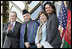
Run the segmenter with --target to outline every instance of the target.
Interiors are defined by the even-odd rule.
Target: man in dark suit
[[[18,48],[19,47],[20,35],[20,31],[21,23],[17,22],[16,20],[17,16],[16,12],[12,11],[11,10],[10,17],[10,22],[9,22],[5,24],[4,23],[3,33],[7,35],[4,42],[3,48]]]

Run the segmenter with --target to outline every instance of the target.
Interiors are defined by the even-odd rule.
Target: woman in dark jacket
[[[60,48],[61,44],[61,39],[58,29],[59,24],[57,16],[56,17],[55,6],[50,2],[48,2],[44,4],[44,11],[46,12],[49,19],[48,19],[46,27],[46,41],[48,41],[53,47],[54,48]]]

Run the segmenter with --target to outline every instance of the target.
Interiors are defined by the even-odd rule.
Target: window
[[[22,11],[25,7],[25,6],[24,2],[20,1],[9,1],[9,10],[11,11],[15,11],[16,12],[18,17],[17,18],[18,21],[22,23],[24,20],[22,15]]]

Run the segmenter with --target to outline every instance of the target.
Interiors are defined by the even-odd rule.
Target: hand
[[[27,48],[31,47],[30,46],[29,42],[25,42],[26,49]]]
[[[39,42],[37,45],[37,48],[42,48],[42,46]]]
[[[9,24],[8,29],[9,30],[7,31],[12,30],[12,26],[13,25]]]

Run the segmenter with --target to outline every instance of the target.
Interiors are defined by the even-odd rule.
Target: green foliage
[[[7,1],[3,1],[3,23],[6,23],[8,21],[9,17],[8,11],[9,9],[9,2]]]

